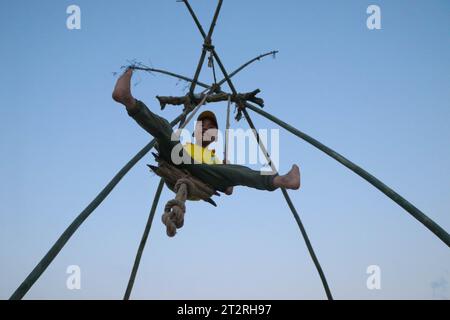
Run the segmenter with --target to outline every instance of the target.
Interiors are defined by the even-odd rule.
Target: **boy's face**
[[[201,143],[202,147],[206,147],[217,139],[217,128],[214,121],[210,119],[207,118],[197,122],[196,126],[195,135],[197,142],[201,140]]]

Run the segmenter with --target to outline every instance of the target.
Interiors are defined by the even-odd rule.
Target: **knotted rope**
[[[165,207],[162,221],[166,227],[167,235],[170,237],[175,237],[177,229],[183,228],[184,222],[184,217],[186,210],[185,202],[188,200],[194,201],[203,200],[215,205],[211,198],[214,195],[219,195],[212,187],[196,178],[186,171],[167,163],[156,155],[155,156],[159,166],[148,166],[159,176],[164,179],[165,182],[169,189],[176,193],[175,199],[168,201]]]
[[[168,201],[165,207],[164,212],[162,216],[162,221],[166,227],[167,236],[172,237],[176,236],[176,230],[182,228],[184,225],[184,218],[186,210],[185,202],[186,202],[189,193],[193,192],[194,188],[195,188],[193,182],[186,178],[183,178],[178,180],[174,188],[176,195],[175,199]]]

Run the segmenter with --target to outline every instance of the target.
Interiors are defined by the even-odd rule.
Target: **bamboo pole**
[[[320,263],[317,257],[313,248],[310,240],[305,228],[295,207],[286,189],[281,188],[282,193],[290,209],[293,216],[296,221],[304,240],[309,253],[319,275],[321,281],[328,300],[334,300],[326,278]],[[277,169],[275,165],[271,159],[269,154],[266,148],[262,142],[258,133],[247,111],[248,110],[243,109],[242,111],[253,132],[258,143],[269,164],[271,167],[273,172],[276,173]]]
[[[134,70],[138,70],[163,74],[192,83],[194,81],[197,85],[206,89],[211,89],[211,86],[202,82],[197,80],[196,82],[192,78],[165,70],[161,69],[153,68],[141,65],[142,66],[130,66]],[[242,65],[229,74],[230,79],[249,66],[253,63],[260,60],[265,57],[271,55],[278,53],[278,51],[272,51],[260,55],[246,62]],[[219,86],[226,82],[226,78],[224,78],[216,84]]]
[[[161,178],[153,201],[151,209],[145,229],[140,242],[134,263],[128,283],[124,297],[124,300],[129,300],[134,284],[141,260],[151,228],[154,218],[157,207],[164,185],[164,180]]]
[[[34,284],[46,270],[72,236],[82,224],[90,215],[104,200],[122,179],[153,147],[155,143],[155,140],[153,140],[148,144],[135,155],[113,178],[94,199],[74,220],[58,239],[47,253],[35,267],[27,277],[11,296],[9,300],[18,300],[22,299]],[[182,116],[180,115],[170,124],[173,126],[179,122]]]
[[[196,71],[194,77],[194,81],[191,83],[190,90],[189,90],[191,97],[194,93],[195,87],[203,65],[206,55],[207,51],[209,50],[208,47],[211,46],[211,38],[219,15],[223,0],[219,0],[218,3],[213,19],[210,26],[208,34],[204,39],[204,44],[202,50],[201,56],[198,63]],[[184,2],[187,3],[187,1]]]
[[[409,213],[440,239],[448,246],[450,246],[450,234],[416,207],[391,188],[374,176],[359,166],[332,149],[326,146],[317,140],[272,115],[257,107],[247,103],[246,107],[275,123],[300,138],[312,145],[340,163],[367,181],[391,199]]]

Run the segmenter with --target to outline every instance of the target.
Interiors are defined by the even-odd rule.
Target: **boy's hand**
[[[229,196],[233,194],[233,193],[234,188],[233,187],[229,187],[225,190],[225,194]]]

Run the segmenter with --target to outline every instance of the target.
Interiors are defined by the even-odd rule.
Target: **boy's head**
[[[202,146],[202,147],[206,147],[213,142],[217,140],[218,128],[218,124],[217,119],[214,113],[210,111],[205,111],[201,113],[197,119],[194,135],[196,139],[196,143]]]

